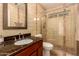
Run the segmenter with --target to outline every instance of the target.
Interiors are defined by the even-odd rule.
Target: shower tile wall
[[[48,41],[49,41],[54,44],[59,46],[63,46],[63,33],[64,35],[63,31],[64,27],[63,29],[63,17],[53,17],[55,18],[51,18],[49,19],[48,17],[47,24],[47,35]],[[58,9],[60,10],[54,10],[53,13],[57,13],[58,12],[63,11],[63,9]],[[59,25],[61,22],[61,27],[59,27]],[[50,11],[50,13],[51,13],[51,12]],[[61,32],[61,30],[62,30],[62,31]]]
[[[66,38],[65,36],[66,40],[66,45],[68,52],[72,53],[76,54],[76,41],[75,37],[76,31],[75,33],[76,29],[76,12],[77,10],[76,5],[72,5],[72,6],[67,7],[69,8],[65,8],[70,10],[69,15],[64,18],[66,18],[65,21],[65,32]],[[70,49],[71,49],[71,50],[70,51]],[[74,52],[72,52],[72,51],[73,51]]]
[[[54,46],[57,46],[63,48],[64,42],[65,39],[66,50],[67,52],[75,54],[76,52],[76,46],[75,33],[75,26],[76,16],[75,18],[76,14],[76,10],[77,12],[76,8],[77,9],[75,4],[73,5],[71,5],[67,7],[65,7],[66,10],[70,10],[68,15],[64,17],[63,16],[59,17],[49,18],[47,20],[47,41],[52,42],[50,43],[54,44]],[[57,12],[55,13],[60,12],[65,9],[63,7],[61,8],[53,10],[55,11],[51,10],[54,12],[48,12],[48,14],[53,13]],[[57,47],[53,47],[55,48]],[[74,51],[74,52],[73,53],[73,51]]]

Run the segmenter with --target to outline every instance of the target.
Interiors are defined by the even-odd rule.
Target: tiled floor
[[[66,52],[65,52],[62,50],[54,50],[51,54],[51,56],[65,56],[66,53],[66,56],[75,56],[70,53]]]
[[[65,52],[63,47],[58,45],[55,45],[55,46],[51,52],[51,56],[75,56],[76,54],[75,50],[76,52],[76,50],[70,48],[66,48],[66,52]]]

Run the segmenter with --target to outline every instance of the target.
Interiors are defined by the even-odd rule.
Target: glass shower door
[[[47,41],[53,44],[54,45],[53,49],[54,48],[51,52],[56,54],[57,55],[64,55],[63,49],[64,39],[64,19],[63,21],[64,17],[62,16],[58,17],[48,18],[47,21]],[[58,11],[59,10],[55,11],[58,12]],[[62,10],[61,9],[61,11],[62,11]]]
[[[54,49],[52,49],[52,52],[57,54],[58,55],[62,55],[60,56],[64,55],[68,56],[67,55],[69,56],[70,55],[76,55],[76,45],[75,32],[75,26],[76,28],[75,24],[76,25],[75,21],[76,23],[76,19],[75,14],[76,16],[75,12],[76,10],[75,5],[70,5],[72,6],[69,6],[64,9],[64,8],[62,9],[58,9],[54,11],[53,10],[53,14],[55,11],[56,13],[59,12],[66,10],[69,10],[67,15],[55,17],[49,18],[47,20],[47,41],[53,44],[54,45]]]

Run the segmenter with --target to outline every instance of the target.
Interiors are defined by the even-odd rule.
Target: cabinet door
[[[39,47],[38,52],[38,56],[42,56],[43,54],[43,48],[41,47]]]
[[[39,41],[38,47],[39,45],[38,50],[38,56],[42,56],[43,54],[43,42],[41,41]]]

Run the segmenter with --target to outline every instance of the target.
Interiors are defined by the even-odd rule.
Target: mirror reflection
[[[19,4],[21,3],[17,4],[8,4],[8,26],[11,27],[11,26],[13,27],[17,26],[15,27],[24,27],[25,25],[25,4]]]
[[[4,21],[6,20],[6,22],[4,22],[4,28],[7,28],[8,29],[8,28],[10,29],[10,28],[15,28],[16,29],[17,28],[18,29],[18,28],[21,28],[22,29],[22,28],[26,28],[26,16],[27,16],[27,13],[26,13],[26,4],[25,3],[8,3],[8,4],[7,3],[3,5],[3,7],[5,12],[4,12]],[[19,27],[17,28],[17,27]]]

